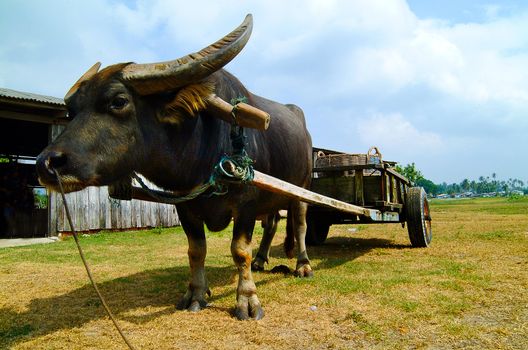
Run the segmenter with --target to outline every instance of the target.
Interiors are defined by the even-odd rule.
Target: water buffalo
[[[272,118],[268,131],[246,129],[247,152],[254,161],[255,169],[303,187],[309,186],[311,171],[311,139],[306,127],[303,113],[299,107],[277,103],[250,93],[235,77],[221,68],[240,52],[249,38],[252,28],[252,18],[249,14],[240,26],[222,39],[200,51],[172,61],[148,64],[123,63],[110,66],[100,71],[98,63],[82,76],[66,95],[65,100],[71,121],[61,135],[42,151],[37,160],[37,170],[41,183],[53,190],[57,190],[58,182],[53,170],[57,171],[67,192],[80,190],[88,186],[101,186],[110,184],[136,172],[167,191],[189,192],[208,181],[212,170],[222,156],[231,152],[230,124],[217,118],[207,107],[206,97],[213,93],[226,101],[244,96],[249,104],[269,113]],[[210,294],[204,268],[206,249],[204,222],[211,231],[223,230],[234,219],[231,252],[239,274],[235,313],[238,319],[260,319],[264,315],[251,272],[251,239],[256,219],[285,208],[289,210],[294,234],[300,244],[298,257],[297,274],[301,276],[310,275],[311,269],[304,244],[306,204],[247,185],[229,184],[227,194],[220,196],[202,196],[176,206],[182,226],[188,238],[191,279],[187,290],[178,305],[180,309],[197,311],[206,306],[205,294]]]

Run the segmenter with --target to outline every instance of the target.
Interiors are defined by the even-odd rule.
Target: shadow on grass
[[[309,258],[315,260],[321,260],[321,262],[315,266],[312,265],[315,274],[319,270],[326,269],[330,269],[356,259],[359,257],[368,253],[374,249],[380,248],[389,249],[411,249],[410,245],[395,244],[392,240],[377,238],[369,238],[347,237],[338,236],[328,238],[322,245],[316,246],[308,246],[307,249]],[[270,256],[284,256],[284,244],[279,244],[271,247],[270,252]],[[256,250],[252,253],[255,257]]]
[[[346,262],[354,260],[363,255],[367,254],[371,251],[378,248],[389,249],[410,249],[410,245],[395,244],[392,240],[377,238],[340,237],[331,237],[326,240],[324,244],[319,246],[312,246],[307,248],[309,254],[312,258],[316,258],[322,260],[315,268],[319,270],[324,269],[329,269],[343,264]]]
[[[36,298],[32,300],[25,310],[21,312],[7,307],[0,308],[0,349],[9,348],[18,343],[52,333],[60,330],[78,328],[91,321],[107,318],[106,313],[101,305],[91,284],[87,284],[68,293],[48,298]],[[97,284],[110,308],[117,318],[133,323],[140,324],[148,322],[159,317],[177,312],[175,306],[185,291],[189,278],[189,266],[149,270]],[[231,277],[235,271],[234,266],[218,267],[206,267],[210,288],[214,291],[215,287],[219,287],[231,284]],[[217,295],[213,294],[207,301],[212,302],[232,294],[234,304],[236,292],[234,288],[230,291]],[[267,284],[280,277],[276,277],[260,281],[257,285]],[[154,308],[144,314],[133,312],[144,308]],[[225,309],[219,309],[231,314],[232,310]]]

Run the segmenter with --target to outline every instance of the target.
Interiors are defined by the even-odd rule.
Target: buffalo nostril
[[[65,166],[67,162],[67,158],[65,154],[61,152],[51,152],[45,162],[46,167],[48,171],[52,172],[52,169],[59,169],[64,166]]]

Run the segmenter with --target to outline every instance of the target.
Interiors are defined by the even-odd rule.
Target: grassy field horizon
[[[100,288],[133,344],[142,349],[402,349],[527,349],[528,342],[528,199],[487,198],[431,201],[433,224],[433,242],[429,248],[411,248],[406,229],[397,224],[332,226],[326,244],[307,248],[316,275],[308,280],[268,272],[272,267],[283,264],[293,268],[296,261],[285,259],[283,251],[284,219],[273,242],[270,261],[266,271],[253,274],[266,315],[262,321],[238,322],[232,315],[237,278],[230,252],[231,228],[218,233],[208,233],[208,250],[206,270],[212,293],[209,307],[198,314],[175,310],[175,305],[185,291],[189,277],[186,239],[181,228],[115,233],[105,232],[81,237],[81,242]],[[53,244],[0,249],[0,349],[95,349],[126,348],[104,312],[88,280],[72,238]],[[253,241],[254,253],[263,235],[258,224]]]

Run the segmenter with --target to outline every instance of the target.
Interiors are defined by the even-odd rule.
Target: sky
[[[352,153],[366,153],[370,146],[377,146],[386,160],[398,161],[402,166],[413,162],[426,178],[438,183],[451,183],[496,174],[498,179],[518,178],[528,183],[528,1],[445,0],[441,1],[397,0],[218,0],[214,1],[114,0],[75,1],[71,0],[1,0],[0,8],[0,87],[58,97],[63,97],[73,83],[98,60],[105,66],[121,62],[147,63],[173,59],[197,51],[215,41],[239,25],[247,13],[253,13],[254,25],[252,36],[245,48],[226,68],[240,79],[253,93],[284,103],[294,103],[304,110],[314,146]]]

